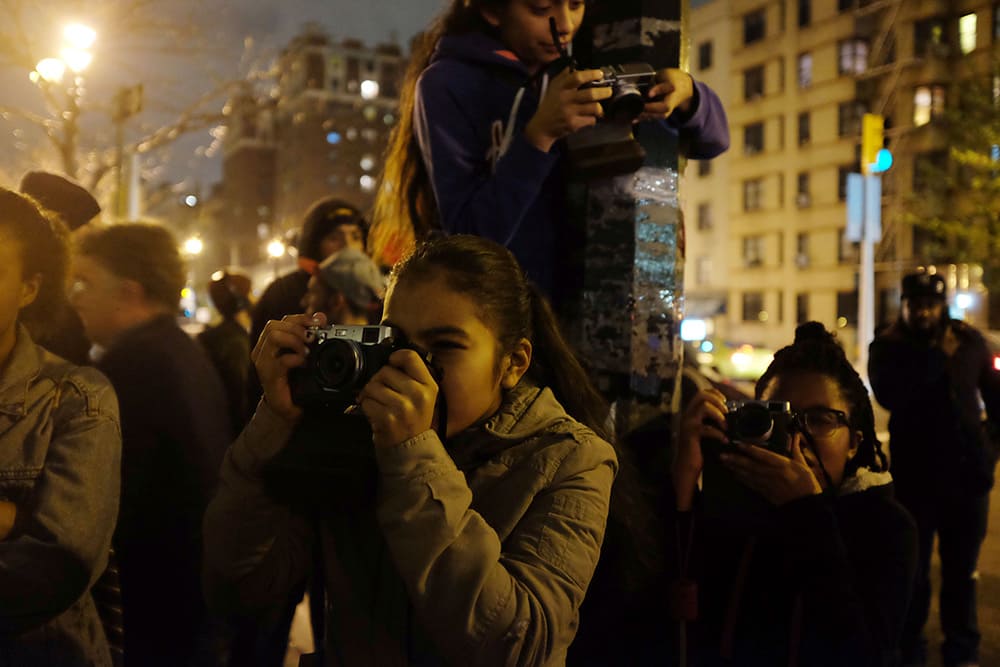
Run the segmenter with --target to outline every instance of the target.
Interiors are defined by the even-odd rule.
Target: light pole
[[[39,61],[33,71],[29,73],[29,78],[41,88],[49,105],[57,115],[62,132],[59,140],[54,140],[60,153],[65,173],[76,179],[78,170],[77,149],[79,130],[80,99],[83,93],[83,72],[91,63],[93,56],[90,50],[96,40],[96,31],[82,24],[71,24],[64,27],[62,45],[58,57],[46,57]],[[68,72],[71,78],[64,91],[65,103],[61,104],[55,90],[62,82]]]

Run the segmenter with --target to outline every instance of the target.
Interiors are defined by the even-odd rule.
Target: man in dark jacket
[[[113,383],[120,401],[123,445],[121,509],[113,543],[120,563],[124,611],[126,664],[149,666],[187,666],[200,660],[214,639],[204,605],[200,581],[202,515],[214,489],[221,460],[232,435],[222,383],[203,350],[176,325],[175,316],[185,276],[176,241],[165,228],[147,224],[125,224],[91,230],[79,240],[71,299],[91,339],[105,350],[97,365]]]
[[[986,531],[989,496],[996,461],[995,430],[1000,418],[1000,374],[993,368],[992,357],[981,334],[967,324],[948,317],[945,281],[940,275],[922,273],[905,276],[902,285],[902,312],[899,320],[877,336],[870,348],[869,376],[876,399],[890,411],[891,468],[899,500],[917,521],[919,540],[918,570],[908,619],[903,634],[904,664],[923,665],[926,661],[926,642],[922,634],[930,606],[929,568],[935,532],[938,537],[941,563],[940,620],[945,639],[942,649],[944,666],[977,665],[980,636],[976,610],[976,575],[979,550]],[[983,404],[988,420],[983,422]]]

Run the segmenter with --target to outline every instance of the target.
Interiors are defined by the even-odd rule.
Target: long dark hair
[[[532,342],[533,354],[527,377],[540,386],[549,387],[568,414],[610,442],[611,437],[606,424],[609,409],[559,330],[556,319],[546,299],[527,279],[513,255],[503,246],[485,238],[467,235],[456,235],[436,238],[418,246],[394,266],[390,279],[390,285],[399,281],[443,278],[451,289],[472,298],[479,308],[481,318],[497,336],[502,354],[511,351],[519,340],[526,338]]]
[[[761,397],[769,385],[776,377],[797,373],[817,373],[830,378],[838,385],[843,397],[850,407],[849,428],[862,433],[862,439],[856,455],[845,466],[845,478],[855,474],[859,468],[865,467],[878,471],[888,470],[888,462],[876,434],[873,407],[866,386],[833,335],[819,322],[808,322],[797,327],[793,344],[783,348],[776,353],[773,361],[757,382],[755,390],[757,398]]]
[[[482,17],[482,10],[501,10],[512,0],[453,0],[449,8],[441,14],[415,39],[412,53],[401,90],[397,123],[391,132],[384,156],[382,173],[374,207],[369,249],[376,261],[389,266],[416,242],[424,241],[437,226],[438,211],[428,172],[412,129],[418,79],[429,64],[438,41],[445,35],[479,32],[496,36],[496,30]]]

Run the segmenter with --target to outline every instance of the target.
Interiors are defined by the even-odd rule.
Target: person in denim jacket
[[[106,666],[112,664],[108,644],[89,590],[105,567],[118,511],[121,443],[117,399],[108,381],[96,370],[73,365],[38,346],[18,318],[20,310],[51,293],[52,276],[64,275],[67,251],[55,221],[43,215],[31,198],[0,188],[0,454],[0,665]]]

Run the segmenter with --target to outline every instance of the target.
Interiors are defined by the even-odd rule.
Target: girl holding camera
[[[916,535],[912,519],[895,500],[886,460],[876,436],[872,406],[864,384],[831,334],[814,321],[798,327],[793,344],[780,350],[756,386],[756,399],[790,402],[793,413],[787,455],[749,444],[729,441],[726,426],[727,403],[716,389],[700,392],[685,411],[672,473],[678,513],[680,590],[687,590],[689,601],[678,608],[679,617],[692,623],[682,641],[692,641],[691,665],[898,665],[898,645],[916,562]],[[706,515],[701,500],[718,489],[696,489],[704,464],[701,440],[710,438],[726,444],[720,462],[743,485],[763,497],[774,508],[760,527],[748,533],[723,517]]]
[[[601,70],[548,71],[579,32],[587,4],[582,0],[453,0],[451,7],[430,26],[413,55],[401,93],[399,119],[390,140],[381,187],[376,200],[372,240],[375,257],[389,264],[403,248],[441,228],[448,233],[467,233],[488,237],[511,249],[533,282],[551,296],[558,276],[558,224],[566,218],[565,137],[595,123],[604,115],[601,102],[613,94],[609,87],[580,88],[603,78]],[[715,93],[677,68],[658,71],[641,119],[662,121],[679,139],[689,158],[711,159],[729,147],[726,115]],[[554,20],[559,43],[555,43],[549,21]]]
[[[325,317],[294,316],[269,322],[252,355],[266,391],[255,417],[227,453],[218,493],[205,518],[207,580],[214,599],[251,612],[280,605],[307,576],[313,551],[321,551],[327,596],[326,651],[330,664],[356,665],[435,664],[560,664],[574,636],[579,606],[598,560],[617,463],[614,448],[601,436],[605,415],[603,403],[562,339],[547,303],[528,283],[510,252],[483,238],[459,235],[424,243],[393,268],[383,320],[432,357],[439,381],[417,351],[399,348],[357,396],[357,406],[370,422],[378,474],[375,507],[329,513],[316,522],[274,501],[266,492],[261,471],[285,446],[303,415],[290,398],[287,370],[305,363],[307,325],[325,325]],[[437,423],[441,400],[446,404],[446,425]],[[338,432],[328,433],[329,447],[338,447]]]

